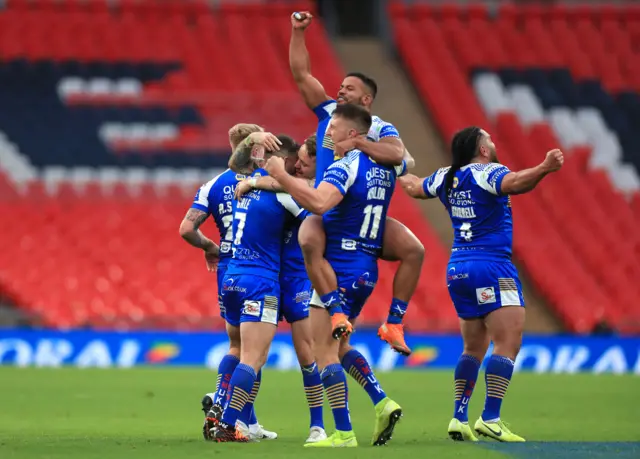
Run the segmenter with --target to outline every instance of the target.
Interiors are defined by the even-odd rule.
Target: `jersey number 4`
[[[383,205],[372,206],[374,205],[367,205],[364,210],[364,220],[361,227],[359,237],[364,238],[376,239],[379,231],[380,223],[383,211]]]
[[[470,242],[472,239],[473,234],[471,228],[471,223],[467,222],[464,222],[460,227],[460,235],[465,241]]]

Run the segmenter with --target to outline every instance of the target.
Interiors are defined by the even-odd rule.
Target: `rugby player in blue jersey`
[[[347,103],[359,105],[370,111],[377,93],[377,86],[374,80],[360,73],[350,73],[343,80],[335,100],[327,94],[323,86],[310,72],[310,58],[305,43],[305,29],[310,25],[313,18],[309,12],[301,12],[291,15],[292,30],[289,51],[290,67],[295,81],[306,104],[318,117],[317,139],[318,143],[316,185],[320,183],[328,166],[347,152],[355,148],[359,149],[380,164],[401,165],[405,159],[411,168],[414,162],[407,151],[395,127],[376,116],[372,117],[372,126],[366,135],[335,142],[326,134],[332,113],[336,106]],[[386,322],[379,329],[379,336],[391,345],[393,349],[407,356],[412,352],[405,342],[402,321],[419,280],[424,256],[424,247],[410,230],[394,219],[386,218],[382,259],[400,262],[393,283],[393,297]],[[314,216],[304,221],[300,231],[300,242],[309,272],[320,272],[327,268],[323,255],[326,240],[321,218]],[[345,316],[335,315],[333,319],[333,328],[337,335],[350,331],[351,325]],[[363,360],[365,356],[352,354],[353,360]],[[311,277],[314,288],[319,280]],[[354,376],[358,381],[364,374]]]
[[[269,174],[307,210],[322,217],[327,236],[326,258],[330,265],[328,275],[322,272],[307,272],[319,280],[314,286],[321,298],[320,302],[312,303],[311,320],[314,337],[314,349],[322,380],[334,417],[336,432],[325,440],[304,445],[314,447],[347,447],[358,446],[349,415],[346,375],[339,354],[341,348],[349,346],[347,337],[336,341],[332,335],[332,315],[341,314],[355,322],[377,282],[377,261],[381,253],[386,215],[394,189],[397,175],[403,172],[404,167],[393,168],[376,163],[366,154],[354,148],[342,159],[329,166],[316,189],[286,173],[285,165],[281,158],[273,157],[266,163]],[[384,445],[391,437],[395,424],[402,413],[401,407],[384,394],[367,364],[365,380],[360,383],[377,394],[376,406],[377,418],[372,444]],[[370,130],[372,119],[368,111],[358,105],[346,104],[337,107],[332,116],[328,132],[336,142],[366,134]],[[354,362],[349,368],[354,368],[360,363]]]
[[[190,208],[180,226],[180,234],[189,244],[204,251],[207,268],[210,272],[217,272],[218,298],[221,318],[225,318],[225,311],[222,299],[222,281],[232,254],[232,204],[236,184],[247,176],[228,169],[202,186],[198,191]],[[213,409],[212,416],[220,416],[232,374],[240,359],[240,332],[238,327],[226,322],[226,329],[229,339],[229,352],[224,356],[219,365],[215,392],[206,394],[202,400],[202,408],[206,416]],[[277,148],[277,138],[271,134],[262,132],[262,128],[258,125],[241,123],[232,127],[229,132],[229,141],[233,152],[248,135],[254,134],[254,140],[267,148],[273,149]],[[246,424],[241,423],[240,427],[247,436],[251,430],[253,438],[275,438],[277,435],[262,428],[255,418],[255,413],[251,413]],[[209,216],[212,216],[219,232],[220,242],[219,246],[205,236],[199,229]],[[206,420],[203,430],[204,439],[211,439]]]
[[[261,369],[266,361],[269,348],[275,334],[279,317],[280,297],[280,271],[284,232],[293,220],[305,218],[306,213],[288,194],[259,190],[255,190],[233,201],[233,254],[222,282],[222,297],[225,310],[225,320],[233,326],[240,328],[241,347],[240,362],[236,367],[230,381],[228,395],[221,419],[211,419],[214,439],[219,442],[245,442],[249,439],[236,428],[236,423],[248,404],[252,404],[258,392],[261,379]],[[279,152],[268,153],[264,156],[283,155],[286,171],[294,174],[298,148],[293,140],[286,136],[279,136]],[[257,169],[251,176],[256,177],[267,174],[264,169]]]
[[[323,420],[323,386],[312,349],[312,332],[309,317],[309,304],[313,290],[305,268],[304,259],[298,241],[299,224],[293,224],[285,234],[285,238],[281,262],[280,284],[281,288],[281,315],[291,326],[293,343],[301,369],[305,393],[310,413],[310,432],[307,442],[311,443],[326,439]],[[316,146],[316,135],[314,134],[305,140],[299,150],[295,176],[308,182],[308,186],[312,186],[315,180]],[[267,176],[249,179],[240,182],[236,188],[236,195],[238,199],[253,188],[270,190],[274,180]],[[234,162],[241,164],[249,156],[245,150],[243,159],[241,150],[236,150]]]
[[[524,299],[517,271],[511,260],[513,227],[510,195],[530,192],[548,174],[559,170],[565,162],[561,150],[550,150],[541,164],[515,173],[499,163],[493,141],[487,132],[477,127],[468,127],[455,134],[452,141],[452,166],[440,169],[424,180],[414,176],[401,177],[402,186],[412,197],[421,199],[438,198],[449,212],[454,233],[454,240],[447,275],[447,282],[451,298],[459,317],[464,349],[455,370],[454,379],[455,392],[454,415],[448,427],[449,436],[455,441],[478,441],[468,423],[468,405],[475,386],[481,364],[492,340],[494,348],[485,370],[486,395],[484,410],[474,426],[476,433],[504,442],[523,442],[523,438],[511,432],[500,419],[501,404],[512,376],[515,360],[520,348],[525,319]]]

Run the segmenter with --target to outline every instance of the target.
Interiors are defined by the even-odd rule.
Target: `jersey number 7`
[[[238,221],[237,228],[234,239],[233,244],[236,246],[240,245],[244,230],[246,222],[246,213],[235,212],[234,219]]]

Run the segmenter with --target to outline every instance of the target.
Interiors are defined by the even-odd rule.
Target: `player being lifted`
[[[232,254],[232,206],[234,191],[237,183],[246,177],[228,169],[202,186],[198,191],[190,208],[180,226],[180,234],[189,244],[204,251],[207,268],[210,272],[217,272],[218,296],[221,317],[225,319],[225,310],[222,300],[222,281]],[[202,408],[206,415],[213,409],[212,417],[220,416],[231,376],[240,360],[240,331],[238,327],[226,321],[226,329],[229,340],[229,352],[224,356],[219,365],[215,392],[206,394],[202,400]],[[229,130],[229,141],[233,152],[244,139],[253,133],[256,140],[267,145],[271,148],[277,148],[277,139],[272,134],[264,133],[259,125],[242,123],[234,126]],[[264,430],[258,423],[253,410],[248,414],[246,422],[240,422],[239,427],[244,434],[253,438],[276,438],[277,434]],[[220,247],[201,233],[199,227],[212,215],[220,235]],[[205,439],[211,439],[206,419],[202,432]]]
[[[304,260],[298,241],[299,223],[294,222],[285,234],[281,263],[280,281],[281,295],[281,317],[291,324],[292,339],[302,373],[304,388],[310,412],[310,433],[306,442],[310,443],[326,439],[323,418],[323,386],[312,349],[312,332],[309,317],[309,304],[312,292],[312,287],[305,269]],[[315,179],[316,139],[315,134],[305,140],[299,150],[295,170],[295,176],[305,180],[311,187]],[[236,194],[239,198],[253,188],[269,190],[273,180],[266,176],[240,182],[236,189]],[[237,150],[232,157],[236,165],[244,164],[250,157],[251,139]]]
[[[322,303],[312,303],[311,318],[314,337],[314,348],[323,383],[335,420],[336,432],[326,440],[304,446],[317,447],[358,446],[349,415],[346,376],[339,357],[339,349],[348,344],[348,337],[340,342],[332,337],[332,315],[341,314],[353,320],[357,318],[377,281],[377,260],[381,253],[386,214],[395,185],[397,170],[377,163],[361,151],[354,149],[342,159],[329,166],[317,188],[313,188],[287,174],[282,159],[274,157],[267,162],[267,170],[293,198],[309,211],[322,217],[327,235],[326,256],[331,268],[328,272],[308,272],[311,277],[319,280],[313,286],[322,295]],[[347,104],[336,107],[327,133],[337,142],[366,134],[371,126],[371,116],[367,110],[356,105]],[[380,407],[372,444],[384,445],[391,437],[395,424],[401,415],[401,406],[386,397],[378,387],[382,398],[376,406]],[[371,372],[365,376],[369,380],[361,382],[366,386],[378,384]],[[362,364],[354,361],[353,366]]]
[[[343,81],[335,100],[328,96],[323,86],[310,72],[310,59],[305,42],[305,29],[311,24],[313,17],[308,11],[291,15],[292,29],[289,54],[290,66],[295,81],[306,104],[318,117],[317,139],[318,143],[316,185],[320,182],[327,167],[350,150],[358,148],[380,164],[401,165],[405,156],[411,168],[414,162],[406,150],[394,126],[374,115],[372,126],[367,135],[334,143],[326,133],[331,115],[336,106],[346,103],[359,105],[370,111],[377,92],[377,86],[374,80],[359,73],[348,74]],[[424,255],[424,247],[408,228],[395,220],[387,218],[382,259],[400,262],[393,284],[393,298],[386,323],[379,328],[379,336],[400,353],[408,356],[411,352],[404,339],[402,321],[419,279]],[[300,241],[307,266],[314,272],[320,272],[322,266],[327,269],[322,257],[326,239],[321,218],[313,216],[305,221],[300,231]],[[352,328],[346,317],[337,314],[333,318],[333,329],[340,333],[348,333]],[[348,360],[364,360],[363,355]],[[315,287],[317,279],[310,278]]]
[[[240,201],[233,200],[233,254],[222,282],[222,293],[226,322],[240,328],[241,345],[240,362],[233,373],[229,385],[229,394],[220,420],[212,419],[214,439],[219,442],[248,441],[247,437],[236,429],[236,423],[247,403],[252,403],[259,389],[261,378],[261,368],[265,364],[269,348],[275,334],[279,315],[280,293],[279,279],[284,231],[291,219],[304,217],[306,212],[287,194],[257,190],[244,195]],[[294,174],[298,148],[293,140],[286,136],[278,136],[281,143],[280,151],[275,153],[283,155],[287,171]],[[252,173],[254,177],[267,174],[263,168]]]
[[[365,152],[380,164],[402,164],[406,151],[394,126],[375,117],[367,136],[347,139],[335,145],[326,133],[332,113],[336,106],[349,102],[360,105],[369,111],[377,90],[375,82],[362,74],[352,74],[346,77],[339,91],[337,100],[333,100],[327,95],[322,86],[310,73],[309,55],[305,46],[304,31],[312,21],[310,13],[297,13],[305,16],[301,22],[292,16],[293,27],[290,46],[290,65],[295,80],[306,103],[318,115],[316,185],[320,182],[327,167],[346,152],[356,147]],[[401,261],[393,285],[394,296],[386,323],[379,330],[379,335],[397,351],[405,355],[411,352],[405,343],[402,322],[408,303],[416,288],[422,265],[424,249],[421,243],[405,226],[393,219],[387,218],[382,258],[386,260]],[[340,348],[340,358],[345,369],[363,386],[375,406],[377,418],[376,432],[381,432],[389,427],[389,412],[393,412],[365,357],[345,342]],[[323,257],[326,240],[321,217],[309,216],[301,227],[299,237],[308,273],[324,272],[326,277],[333,275],[331,267]],[[353,326],[344,315],[336,314],[333,318],[338,334],[351,332]],[[314,285],[322,280],[310,276]],[[407,155],[407,159],[410,164],[413,160]]]
[[[533,168],[515,172],[498,163],[495,146],[487,132],[477,127],[468,127],[455,134],[452,141],[452,164],[423,179],[410,175],[400,179],[404,188],[412,197],[421,199],[438,198],[449,212],[454,232],[454,240],[447,275],[447,281],[450,295],[459,317],[464,349],[454,372],[455,401],[454,416],[447,429],[451,438],[458,441],[478,441],[468,424],[468,404],[477,380],[480,366],[491,340],[495,345],[485,371],[486,395],[484,410],[474,426],[476,433],[504,442],[523,442],[523,438],[511,432],[500,419],[501,404],[512,376],[515,360],[520,348],[525,318],[524,299],[517,271],[512,262],[512,216],[510,195],[530,192],[548,174],[561,169],[564,159],[561,150],[550,150],[542,163]]]

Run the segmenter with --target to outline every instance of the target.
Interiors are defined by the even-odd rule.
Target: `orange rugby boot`
[[[353,326],[349,321],[347,315],[343,313],[337,313],[331,316],[332,330],[332,334],[333,338],[337,340],[343,337],[349,336],[353,331]]]
[[[378,335],[380,339],[386,342],[397,352],[405,356],[409,356],[412,351],[407,345],[404,338],[403,324],[395,324],[383,323],[378,330]]]

